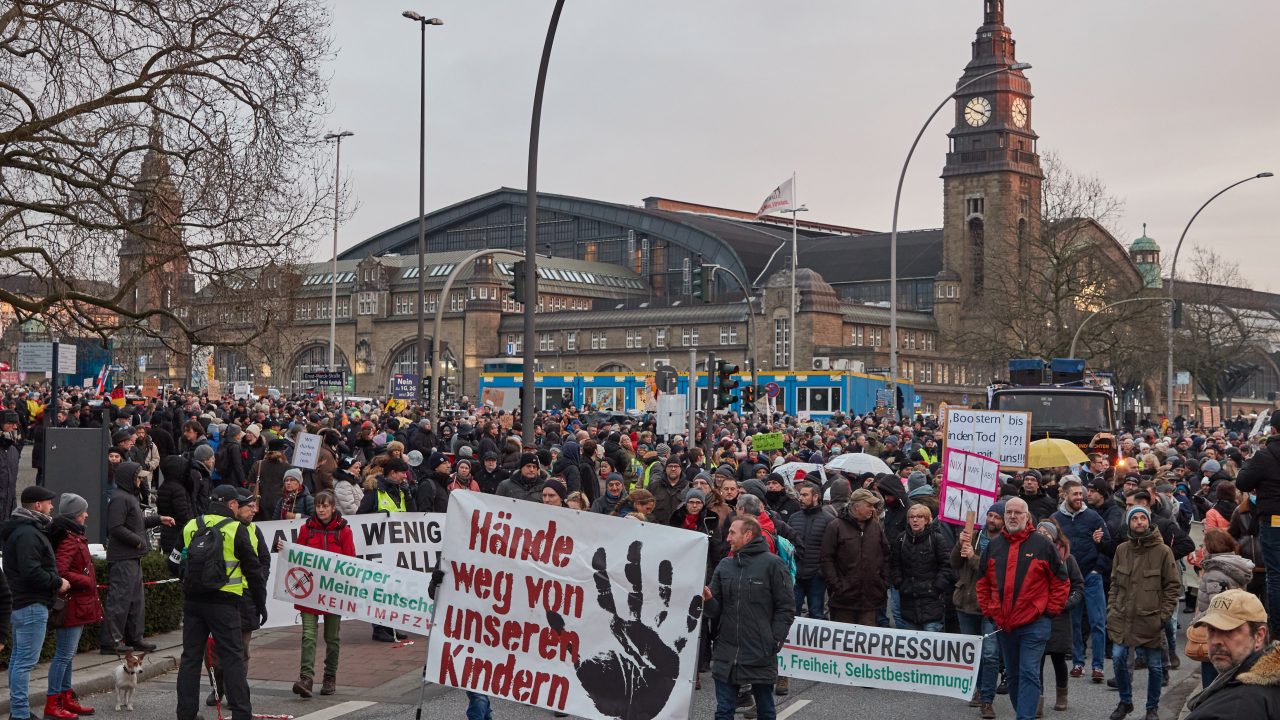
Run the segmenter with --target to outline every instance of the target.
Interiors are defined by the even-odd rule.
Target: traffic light
[[[696,262],[691,265],[690,272],[690,278],[691,290],[694,297],[705,302],[709,301],[709,294],[707,284],[707,275],[701,262],[701,258],[698,258]]]
[[[739,371],[739,367],[724,360],[717,360],[716,367],[715,409],[720,410],[728,408],[740,400],[733,392],[739,385],[739,381],[732,377]]]
[[[1181,300],[1175,300],[1173,304],[1172,319],[1172,328],[1177,329],[1181,328],[1183,313],[1183,304]]]
[[[747,386],[742,388],[741,393],[741,399],[744,404],[750,404],[754,402],[756,394],[754,386]]]
[[[525,303],[525,260],[518,260],[513,263],[513,290],[511,297],[515,303]]]

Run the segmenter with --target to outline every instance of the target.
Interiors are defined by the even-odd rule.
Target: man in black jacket
[[[8,517],[15,507],[16,487],[21,449],[21,442],[17,431],[19,418],[16,411],[8,409],[0,410],[0,509],[1,517]]]
[[[758,522],[751,517],[737,517],[732,522],[726,537],[733,554],[721,560],[714,572],[709,586],[704,588],[705,612],[709,620],[720,619],[719,632],[713,644],[711,666],[716,688],[715,720],[733,720],[739,685],[751,685],[759,720],[775,720],[773,685],[778,680],[776,656],[785,642],[794,619],[794,593],[790,576],[782,559],[769,551]]]
[[[496,452],[488,452],[483,455],[482,467],[474,472],[476,480],[482,492],[490,494],[496,493],[498,486],[510,476],[509,472],[498,466],[498,456]]]
[[[1209,609],[1195,624],[1207,628],[1211,662],[1219,674],[1215,681],[1189,700],[1187,720],[1235,720],[1239,718],[1280,718],[1280,645],[1267,645],[1267,614],[1256,597],[1244,589],[1230,589],[1220,593],[1211,601]]]
[[[791,515],[789,523],[796,536],[797,559],[798,563],[794,591],[797,615],[801,614],[807,602],[809,618],[826,620],[825,602],[826,586],[821,570],[821,547],[824,534],[834,515],[822,506],[821,491],[815,483],[803,482],[796,486],[801,509]]]
[[[11,707],[9,716],[15,720],[28,720],[31,716],[28,698],[29,673],[37,662],[45,637],[50,606],[56,594],[69,590],[70,583],[58,575],[54,551],[47,536],[50,525],[54,494],[41,486],[29,486],[21,494],[21,504],[0,527],[0,542],[3,548],[4,574],[12,595],[12,623],[13,639],[9,670]]]
[[[1264,564],[1266,568],[1267,604],[1271,633],[1273,637],[1280,637],[1280,412],[1272,412],[1270,420],[1271,434],[1264,445],[1241,468],[1236,479],[1236,488],[1242,491],[1256,494],[1254,513],[1260,524],[1259,535]]]
[[[150,550],[147,530],[161,524],[172,527],[175,521],[170,516],[144,515],[138,494],[142,485],[141,466],[132,462],[123,462],[116,468],[115,479],[116,487],[107,508],[107,530],[108,590],[103,621],[100,634],[100,653],[106,655],[122,653],[131,648],[147,652],[155,650],[155,646],[143,641],[145,612],[141,557]]]
[[[220,590],[186,593],[183,611],[183,647],[176,684],[176,717],[180,720],[197,720],[202,666],[206,655],[206,642],[211,635],[225,681],[224,688],[232,720],[251,720],[252,712],[245,660],[239,603],[245,592],[249,594],[261,625],[267,621],[265,576],[258,556],[258,538],[248,525],[235,519],[240,508],[252,502],[253,496],[245,489],[223,484],[214,488],[210,513],[189,522],[183,530],[183,545],[189,546],[201,522],[223,534],[224,554],[229,546],[235,561],[228,569],[228,581]]]

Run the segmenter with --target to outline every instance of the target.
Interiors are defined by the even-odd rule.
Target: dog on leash
[[[136,654],[127,651],[121,658],[121,664],[114,670],[115,692],[118,701],[114,709],[133,711],[132,698],[138,684],[138,677],[142,672],[142,666],[146,653]]]

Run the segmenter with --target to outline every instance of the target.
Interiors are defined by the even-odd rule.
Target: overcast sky
[[[794,170],[809,219],[888,231],[897,175],[912,138],[932,108],[956,85],[982,17],[982,0],[567,0],[554,49],[543,114],[539,188],[551,192],[635,205],[650,194],[751,211]],[[1125,245],[1141,233],[1142,222],[1167,253],[1199,204],[1232,181],[1266,170],[1280,172],[1280,90],[1275,53],[1280,1],[1256,0],[1210,3],[1199,0],[1006,0],[1006,16],[1036,97],[1033,121],[1042,152],[1054,149],[1077,174],[1096,175],[1127,204],[1118,226]],[[343,171],[359,201],[358,212],[340,231],[342,249],[416,216],[419,30],[399,13],[408,8],[446,21],[427,30],[427,206],[429,211],[503,186],[524,188],[532,88],[553,0],[333,0],[337,59],[332,68],[331,127],[357,133],[343,143]],[[1253,287],[1280,293],[1280,177],[1247,183],[1214,202],[1193,225],[1181,258],[1198,242],[1236,261]],[[908,173],[902,208],[903,229],[941,226],[943,165],[950,115],[944,111],[929,129]]]

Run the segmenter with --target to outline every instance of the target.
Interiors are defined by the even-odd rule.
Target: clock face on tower
[[[964,117],[967,123],[973,127],[979,127],[987,123],[991,117],[992,113],[992,104],[987,98],[979,96],[969,100],[964,109]]]
[[[1025,128],[1028,116],[1027,106],[1025,102],[1022,98],[1016,98],[1012,105],[1012,115],[1015,125],[1019,128]]]

